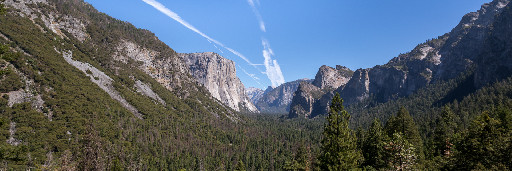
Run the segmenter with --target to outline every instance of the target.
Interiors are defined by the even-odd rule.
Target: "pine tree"
[[[418,155],[418,158],[422,159],[422,149],[423,145],[421,137],[419,133],[418,128],[413,119],[410,115],[408,111],[403,107],[401,107],[396,116],[389,119],[386,124],[385,129],[386,132],[389,137],[393,137],[394,132],[395,133],[401,133],[406,140],[414,146],[416,155]]]
[[[361,157],[360,153],[357,149],[357,140],[353,132],[349,127],[349,122],[350,116],[347,111],[344,110],[343,101],[337,92],[331,103],[329,114],[326,118],[327,122],[324,128],[321,150],[319,157],[320,166],[322,170],[346,170],[356,168]]]
[[[289,171],[308,171],[310,168],[311,163],[309,159],[310,159],[310,157],[311,153],[309,148],[305,148],[302,144],[298,149],[296,155],[295,153],[295,157],[290,161],[287,161],[284,166],[283,169]]]
[[[452,139],[451,139],[455,132],[456,126],[455,119],[455,115],[448,106],[445,106],[442,111],[441,115],[436,121],[436,127],[434,131],[433,143],[434,147],[434,156],[450,156],[451,154],[451,149],[453,145]]]
[[[387,137],[384,133],[382,126],[379,120],[376,117],[368,130],[366,134],[365,140],[363,142],[362,149],[362,153],[364,157],[364,161],[363,166],[370,166],[376,169],[380,169],[384,168],[388,165],[385,160],[385,152],[386,152],[384,147]]]
[[[237,171],[246,171],[245,165],[240,159],[237,164],[238,165],[236,165],[234,170]]]
[[[505,156],[510,157],[510,154],[503,154],[503,152],[509,151],[505,148],[511,144],[510,139],[503,132],[504,130],[500,128],[500,120],[490,117],[489,112],[484,112],[472,122],[470,127],[463,139],[456,144],[456,153],[453,161],[456,169],[469,170],[478,169],[483,167],[488,169],[493,168],[499,169],[510,162],[507,161],[503,161]]]
[[[391,140],[385,143],[386,157],[385,157],[389,165],[395,170],[412,170],[416,164],[418,156],[416,154],[414,145],[409,142],[403,135],[403,134],[398,132],[393,134]]]

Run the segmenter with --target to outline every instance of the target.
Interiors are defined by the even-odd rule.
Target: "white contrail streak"
[[[217,45],[211,42],[211,41],[207,39],[210,44],[211,44],[218,50],[223,54],[224,53],[221,49],[216,46]]]
[[[240,53],[226,46],[220,42],[212,38],[200,31],[189,23],[182,19],[180,16],[164,6],[164,5],[155,0],[141,0],[144,2],[152,6],[159,11],[163,13],[169,17],[180,23],[184,26],[200,35],[205,38],[209,41],[214,43],[224,48],[243,59],[245,61],[249,64],[253,66],[255,65],[250,61],[250,60]]]
[[[267,40],[263,39],[262,40],[262,44],[264,48],[263,51],[264,60],[264,64],[266,69],[265,73],[267,76],[271,81],[273,87],[276,87],[284,83],[285,83],[284,77],[281,70],[279,65],[276,60],[272,60],[272,56],[274,56],[274,53],[269,44]]]
[[[239,66],[238,66],[244,73],[250,77],[257,83],[260,85],[263,85],[257,80],[261,80],[256,76],[254,75],[256,74],[251,74],[246,71],[246,70]]]
[[[281,70],[277,60],[273,60],[272,57],[274,56],[274,52],[273,51],[270,47],[270,45],[266,39],[262,38],[264,64],[266,71],[261,73],[268,75],[267,76],[271,81],[273,87],[277,87],[285,82],[284,77]],[[266,32],[266,29],[265,24],[262,17],[257,8],[257,5],[259,5],[259,0],[247,0],[247,1],[251,7],[253,12],[256,16],[259,23],[260,29],[262,32]]]
[[[248,0],[248,2],[252,9],[254,14],[255,14],[259,23],[260,30],[263,32],[266,32],[266,29],[265,24],[261,15],[258,10],[257,11],[256,5],[253,0]],[[259,4],[259,2],[260,1],[256,0],[256,3]]]
[[[220,42],[210,37],[204,33],[200,31],[192,25],[184,20],[180,16],[164,6],[164,5],[155,0],[141,0],[151,6],[184,26],[200,35],[205,38],[223,53],[216,45],[217,45],[229,51],[242,59],[262,73],[267,75],[271,82],[272,86],[276,87],[284,83],[284,78],[279,65],[276,60],[272,60],[273,52],[268,43],[265,39],[262,40],[264,48],[263,53],[265,60],[263,66],[264,65],[267,71],[263,72],[256,66],[262,65],[263,64],[256,64],[252,63],[249,59],[242,54],[235,50],[226,46]],[[260,30],[266,33],[265,25],[261,16],[256,7],[256,5],[253,0],[248,0],[260,24]],[[260,85],[259,78],[254,75],[249,73],[245,70],[239,66],[245,74],[249,76]],[[259,4],[259,0],[256,0],[256,3]]]

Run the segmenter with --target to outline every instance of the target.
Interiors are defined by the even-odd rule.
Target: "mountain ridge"
[[[311,82],[312,80],[306,78],[288,82],[284,83],[279,86],[274,88],[269,86],[263,93],[260,98],[256,98],[257,100],[253,102],[258,109],[263,113],[274,114],[281,114],[288,113],[290,109],[290,105],[292,101],[293,94],[297,89],[301,81],[302,82]]]
[[[436,39],[429,40],[417,46],[409,52],[393,58],[386,64],[364,69],[357,69],[352,77],[343,87],[339,87],[332,93],[339,93],[344,100],[345,105],[349,105],[361,102],[371,97],[377,102],[385,102],[402,97],[410,95],[429,84],[434,84],[439,81],[452,79],[456,77],[461,73],[477,66],[476,62],[480,60],[486,40],[487,34],[492,27],[495,17],[510,5],[509,0],[495,0],[483,5],[479,11],[466,14],[461,20],[459,24],[447,34],[440,36]],[[308,112],[301,114],[304,116],[316,116],[322,114],[326,114],[328,110],[324,104],[317,110],[322,113],[314,113]],[[288,114],[292,117],[297,117],[297,112],[292,111]],[[486,83],[474,83],[480,85],[482,85]],[[301,94],[299,91],[295,94]],[[306,104],[297,104],[303,106]]]

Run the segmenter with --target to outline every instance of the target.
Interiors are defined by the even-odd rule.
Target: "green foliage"
[[[452,138],[455,133],[456,129],[456,124],[455,120],[456,116],[455,115],[448,106],[445,106],[440,116],[436,121],[436,123],[433,137],[434,155],[435,156],[444,156],[449,154],[452,146],[453,144]]]
[[[370,127],[367,131],[361,150],[364,158],[363,166],[370,166],[376,169],[382,169],[386,168],[387,164],[385,157],[386,152],[384,147],[386,142],[388,141],[387,135],[384,132],[381,124],[379,120],[375,119]]]
[[[500,110],[497,118],[493,118],[489,112],[484,112],[473,121],[470,127],[460,140],[455,143],[455,152],[452,159],[453,169],[471,170],[475,169],[486,168],[486,169],[497,168],[508,169],[512,167],[512,155],[511,151],[512,141],[511,130],[506,126],[510,124],[510,120],[501,120],[504,118],[510,118],[512,112],[508,111]]]
[[[237,171],[246,171],[246,168],[244,163],[240,160],[239,160],[234,170]]]
[[[357,140],[352,130],[348,127],[350,116],[347,111],[344,110],[343,101],[337,93],[334,97],[330,106],[329,114],[326,118],[327,122],[324,129],[322,140],[321,153],[319,156],[320,169],[324,170],[345,170],[357,168],[361,155],[357,148]]]
[[[18,74],[17,74],[9,68],[5,68],[7,69],[0,69],[0,93],[6,93],[11,91],[15,91],[19,89],[24,87],[24,82],[23,84],[22,80]]]
[[[400,132],[395,132],[392,136],[391,140],[385,143],[386,156],[384,159],[388,161],[389,166],[395,170],[412,170],[416,165],[418,157],[416,150],[414,145],[408,141],[406,137]]]
[[[400,133],[403,138],[404,138],[415,147],[415,154],[419,156],[423,153],[422,152],[421,150],[423,142],[419,133],[418,128],[412,117],[410,116],[408,110],[403,107],[402,106],[395,117],[391,117],[387,122],[385,126],[385,130],[388,136],[393,138],[395,133]]]
[[[0,15],[2,15],[6,14],[6,9],[4,5],[5,4],[2,4],[0,3]],[[4,1],[0,1],[1,2],[2,2]]]
[[[133,42],[144,48],[159,51],[157,58],[174,60],[177,56],[175,52],[148,31],[138,29],[128,23],[111,18],[79,0],[50,0],[56,7],[39,3],[32,6],[40,8],[43,14],[58,13],[87,20],[86,31],[90,38],[82,42],[63,29],[66,39],[56,35],[39,19],[30,20],[7,12],[0,16],[0,32],[10,40],[0,39],[0,94],[26,87],[22,76],[34,81],[30,88],[32,94],[41,96],[45,104],[35,109],[31,103],[16,104],[12,107],[7,106],[9,95],[0,96],[0,169],[25,170],[33,169],[48,170],[177,170],[181,169],[228,170],[306,170],[314,168],[316,164],[325,169],[350,169],[358,167],[366,169],[422,169],[416,165],[423,163],[433,163],[427,169],[510,169],[512,161],[511,131],[512,127],[512,78],[478,89],[472,86],[474,74],[468,72],[455,79],[436,83],[418,91],[410,96],[383,103],[368,101],[347,107],[353,117],[344,110],[340,97],[335,98],[322,135],[324,118],[287,120],[276,116],[240,116],[239,122],[234,122],[225,116],[235,112],[210,99],[207,91],[191,82],[186,82],[171,92],[140,69],[138,62],[130,61],[126,64],[111,59],[122,39]],[[53,49],[73,51],[73,59],[88,63],[104,72],[113,79],[115,89],[144,115],[144,120],[139,120],[95,84],[82,72],[65,62],[60,54]],[[146,83],[166,102],[165,106],[133,89],[136,79]],[[21,140],[21,145],[13,146],[8,143],[10,123],[16,123],[16,132],[11,136],[16,140]],[[358,131],[359,142],[349,126],[350,119],[352,126],[371,127],[366,131]],[[376,118],[388,121],[384,130]],[[359,150],[363,152],[365,160],[362,166],[358,166],[361,156]],[[171,66],[169,73],[175,76],[180,71]],[[423,159],[420,149],[426,149],[430,155]],[[493,111],[484,116],[475,117],[483,111]],[[390,118],[400,106],[404,106],[395,117]],[[454,144],[447,149],[446,142]],[[34,23],[44,28],[44,33]],[[422,139],[429,141],[423,144]],[[313,160],[318,157],[319,163]]]
[[[425,144],[422,148],[425,154],[425,157],[419,156],[418,163],[430,169],[439,169],[454,168],[454,158],[452,157],[458,141],[463,137],[463,133],[472,125],[472,121],[484,111],[507,110],[512,109],[512,77],[505,80],[488,85],[477,90],[471,90],[471,86],[465,84],[473,84],[473,75],[471,71],[455,79],[444,82],[439,82],[419,90],[410,96],[379,104],[371,103],[368,101],[356,105],[348,106],[347,110],[354,114],[354,120],[352,123],[352,127],[369,125],[371,122],[370,118],[378,118],[382,120],[386,120],[401,106],[405,106],[408,110],[418,125],[418,130]],[[510,120],[508,115],[500,114],[493,112],[493,118],[506,118],[502,120]],[[444,152],[449,152],[450,155],[445,155]],[[363,109],[364,105],[370,106]],[[507,126],[505,130],[511,130]]]
[[[300,146],[292,161],[288,161],[286,162],[284,168],[283,166],[283,170],[292,171],[304,171],[311,170],[312,163],[311,161],[311,157],[312,159],[310,148],[305,148],[304,146]]]
[[[0,55],[2,55],[3,57],[4,54],[9,52],[9,46],[4,44],[0,44]]]
[[[50,6],[38,4],[45,14],[63,12],[89,20],[86,31],[92,37],[84,42],[79,41],[62,29],[68,38],[62,38],[54,33],[37,19],[34,20],[47,32],[43,32],[30,20],[10,13],[0,16],[0,32],[10,39],[9,46],[5,45],[0,46],[1,55],[0,66],[8,66],[0,77],[2,93],[24,88],[25,84],[20,78],[23,76],[35,82],[29,87],[33,95],[40,95],[45,104],[39,108],[33,108],[31,103],[16,104],[12,108],[7,106],[8,96],[0,97],[0,149],[7,156],[0,165],[0,169],[11,168],[15,170],[26,170],[31,167],[46,170],[175,170],[183,169],[192,170],[198,165],[205,170],[233,170],[238,162],[242,161],[248,170],[280,170],[299,144],[309,145],[313,156],[318,153],[323,120],[312,121],[300,119],[290,120],[283,119],[278,116],[246,116],[239,114],[211,99],[206,90],[192,82],[184,82],[181,89],[170,91],[146,73],[138,69],[138,64],[131,62],[127,64],[113,61],[112,56],[121,39],[131,41],[147,48],[161,52],[158,58],[177,59],[176,53],[160,41],[150,32],[138,29],[131,25],[111,18],[94,10],[91,6],[85,5],[78,0],[50,0],[60,11],[56,11]],[[95,84],[81,71],[68,64],[55,49],[62,51],[72,50],[74,60],[88,63],[105,73],[114,80],[114,87],[129,103],[137,108],[144,116],[144,120],[139,120]],[[139,80],[145,83],[167,103],[166,107],[133,89],[135,80]],[[14,147],[7,143],[10,122],[16,122],[16,132],[13,137],[24,142],[23,146]],[[234,122],[225,116],[229,114],[238,116],[240,121]],[[179,93],[188,94],[186,99]]]

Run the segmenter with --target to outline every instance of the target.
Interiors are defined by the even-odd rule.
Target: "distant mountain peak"
[[[510,35],[507,31],[512,30],[506,22],[511,20],[507,12],[503,17],[504,11],[509,11],[510,0],[495,0],[483,5],[480,10],[464,15],[459,24],[448,33],[418,45],[411,51],[394,58],[385,64],[365,69],[357,69],[349,78],[340,76],[337,70],[351,71],[341,66],[336,66],[336,69],[325,65],[320,67],[313,84],[304,87],[316,86],[323,89],[330,88],[320,99],[309,94],[318,92],[311,89],[297,90],[294,102],[291,106],[290,116],[297,117],[298,113],[309,117],[313,117],[319,114],[326,114],[328,105],[324,105],[333,97],[327,92],[339,92],[346,105],[357,103],[372,97],[374,102],[384,102],[413,94],[419,89],[431,84],[456,78],[462,74],[477,68],[475,75],[475,86],[483,85],[494,80],[498,80],[512,74],[512,65],[507,54],[502,53],[509,44]],[[489,38],[492,34],[496,37]],[[344,86],[339,86],[342,82]]]

